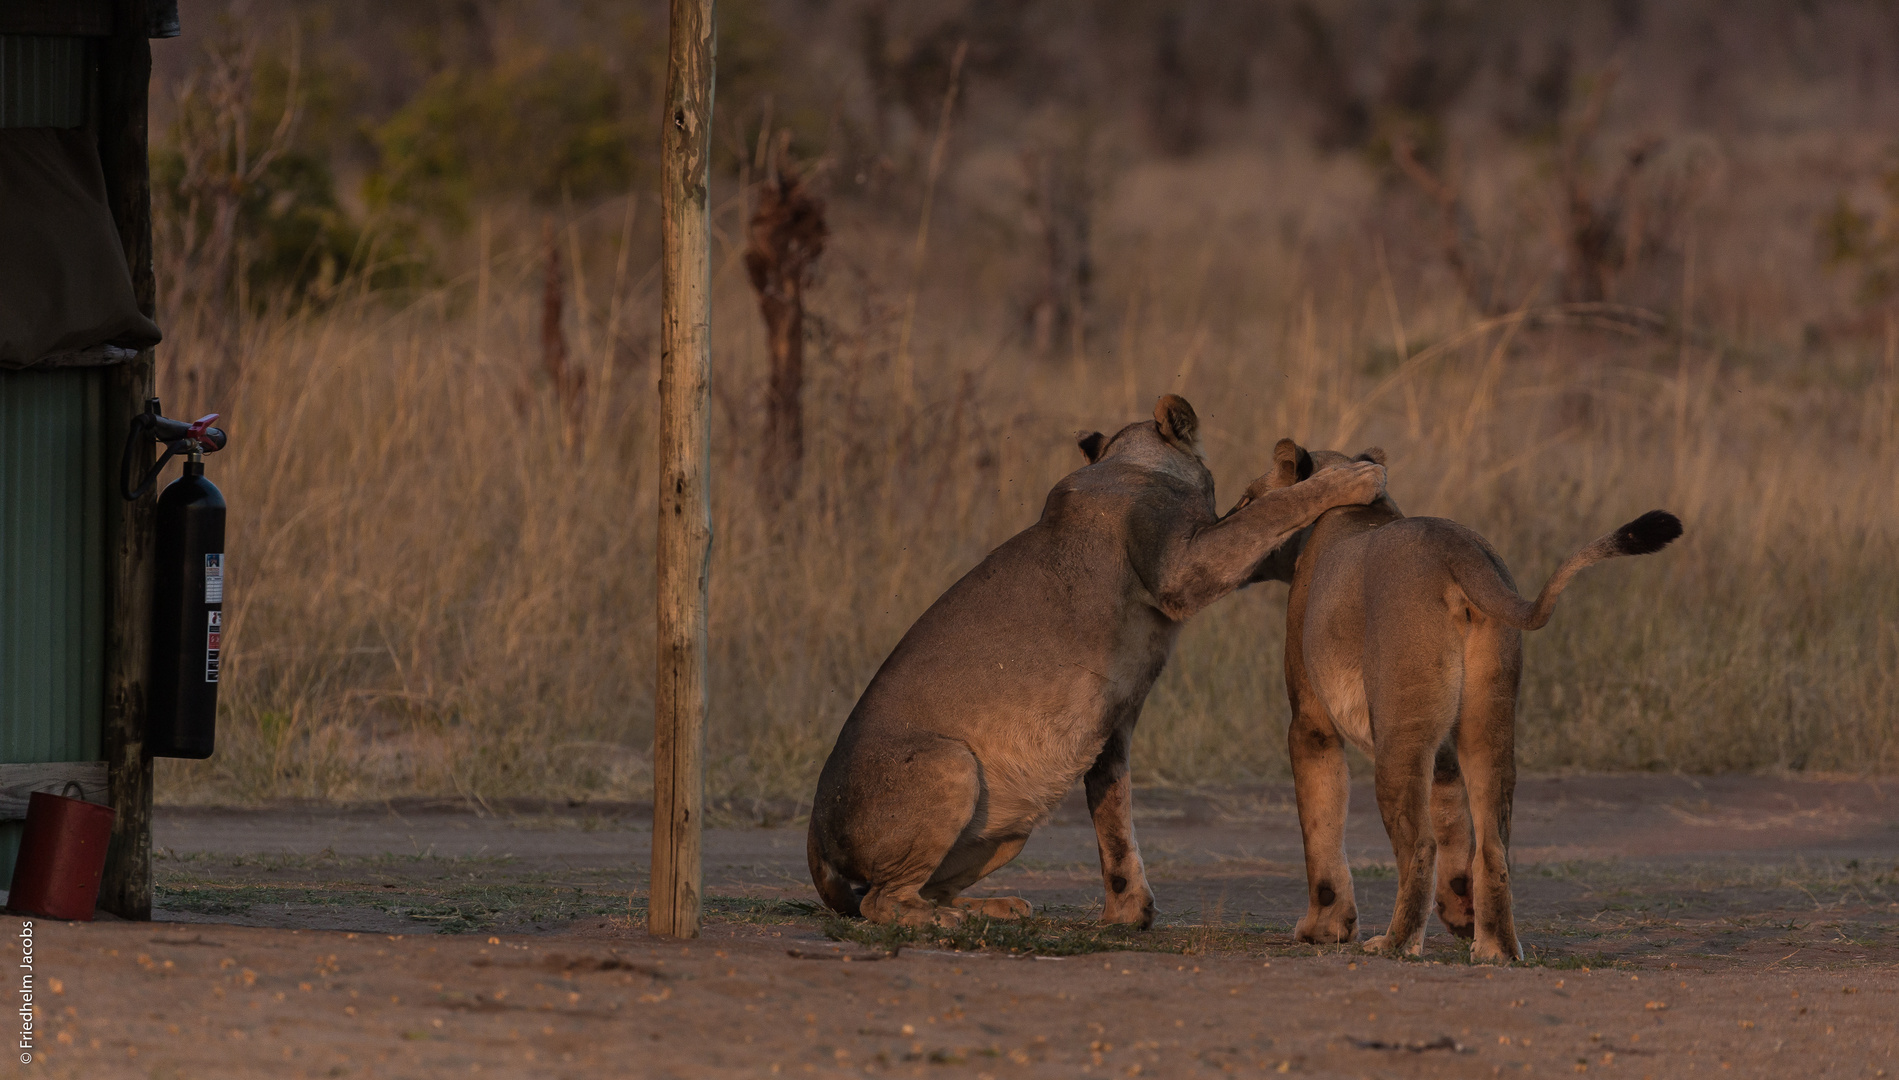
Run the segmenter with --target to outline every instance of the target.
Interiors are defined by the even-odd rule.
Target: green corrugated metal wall
[[[101,439],[104,374],[97,370],[73,369],[44,372],[0,371],[0,763],[100,760],[104,621],[104,521],[111,493]],[[22,823],[0,823],[0,884],[10,880]]]

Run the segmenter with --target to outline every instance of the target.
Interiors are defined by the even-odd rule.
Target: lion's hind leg
[[[855,860],[868,886],[858,906],[862,917],[871,922],[916,925],[961,923],[965,910],[937,902],[949,898],[937,886],[943,865],[966,835],[983,801],[982,768],[970,749],[959,741],[932,738],[926,743],[896,750],[889,759],[875,795],[862,806],[853,833]]]
[[[1436,864],[1437,844],[1430,817],[1430,760],[1408,752],[1379,754],[1375,763],[1375,790],[1396,861],[1398,890],[1391,921],[1386,932],[1366,941],[1363,948],[1368,951],[1421,954],[1426,918],[1426,909]]]
[[[841,915],[860,916],[860,896],[853,883],[826,858],[823,848],[821,819],[814,813],[808,827],[807,844],[808,863],[814,884],[827,906]]]
[[[1293,769],[1297,808],[1303,836],[1308,889],[1308,909],[1294,928],[1297,940],[1323,945],[1357,940],[1357,912],[1352,878],[1343,843],[1350,791],[1349,771],[1339,736],[1330,720],[1316,704],[1302,700],[1289,730],[1289,752]]]
[[[1438,749],[1456,722],[1460,692],[1459,666],[1454,657],[1403,654],[1380,666],[1374,653],[1367,693],[1376,745],[1374,759],[1376,796],[1396,862],[1398,888],[1392,919],[1385,934],[1366,941],[1365,950],[1420,955],[1436,873],[1438,842],[1432,806],[1433,781]]]
[[[957,895],[963,890],[1014,859],[1026,844],[1027,835],[959,844],[939,869],[938,876],[923,889],[923,895],[967,913],[1001,919],[1027,918],[1032,912],[1031,904],[1019,897],[974,898]]]
[[[1514,715],[1521,656],[1512,641],[1488,654],[1474,650],[1467,662],[1470,675],[1458,725],[1458,758],[1468,796],[1468,805],[1475,836],[1469,876],[1474,923],[1471,957],[1475,961],[1508,962],[1521,959],[1523,954],[1514,926],[1508,859],[1511,814],[1515,784]]]
[[[1473,839],[1467,792],[1457,758],[1455,733],[1438,748],[1431,788],[1431,814],[1437,845],[1436,908],[1440,920],[1449,931],[1461,939],[1471,939],[1476,931],[1470,872],[1473,855]]]
[[[964,913],[954,908],[940,907],[919,895],[913,885],[908,889],[873,886],[862,899],[859,910],[866,921],[879,924],[893,924],[905,926],[955,925],[961,922]]]

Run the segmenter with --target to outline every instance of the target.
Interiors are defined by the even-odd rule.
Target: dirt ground
[[[1038,916],[1027,930],[976,927],[953,940],[913,941],[892,957],[860,927],[820,916],[804,871],[802,828],[742,824],[772,807],[724,807],[728,827],[707,833],[707,931],[691,944],[650,939],[643,930],[649,813],[640,807],[511,805],[482,812],[417,802],[356,809],[166,810],[158,818],[158,923],[33,921],[36,1044],[18,1074],[52,1077],[631,1076],[676,1077],[878,1074],[955,1077],[1300,1074],[1323,1076],[1899,1076],[1899,782],[1615,776],[1529,779],[1519,786],[1514,857],[1518,918],[1530,959],[1506,969],[1468,965],[1455,941],[1434,925],[1422,963],[1296,944],[1289,932],[1304,903],[1298,832],[1288,788],[1138,793],[1139,831],[1163,921],[1149,934],[1095,928],[1101,887],[1085,811],[1073,799],[984,890],[1029,898]],[[1394,893],[1390,855],[1367,791],[1356,791],[1349,833],[1364,931],[1383,925]],[[0,918],[8,970],[19,970],[22,919]]]

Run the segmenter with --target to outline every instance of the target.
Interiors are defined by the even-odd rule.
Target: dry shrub
[[[773,156],[774,167],[759,187],[756,207],[751,218],[744,262],[767,329],[771,372],[767,392],[764,462],[758,485],[761,500],[772,510],[799,486],[803,459],[804,296],[827,238],[823,200],[812,192],[785,154],[788,136]]]
[[[1040,262],[1026,308],[1025,322],[1034,351],[1044,356],[1084,352],[1095,273],[1091,243],[1092,219],[1101,181],[1089,124],[1081,121],[1062,137],[1036,140],[1020,157],[1027,231],[1035,240]]]
[[[916,311],[916,408],[900,408],[895,356],[909,261],[908,228],[833,202],[828,276],[810,291],[804,482],[775,515],[756,501],[769,351],[736,250],[716,264],[710,784],[720,796],[803,799],[850,706],[896,640],[930,602],[996,544],[1034,520],[1053,481],[1081,463],[1070,434],[1142,418],[1159,392],[1180,391],[1199,408],[1224,503],[1268,463],[1273,440],[1290,434],[1310,446],[1389,449],[1393,497],[1410,513],[1455,517],[1493,540],[1527,592],[1579,544],[1653,506],[1679,512],[1688,534],[1664,554],[1596,567],[1570,590],[1550,627],[1529,636],[1519,729],[1527,769],[1891,769],[1899,765],[1899,513],[1890,492],[1899,446],[1899,349],[1804,360],[1767,339],[1698,331],[1684,341],[1595,326],[1561,307],[1471,320],[1456,287],[1398,293],[1363,266],[1239,226],[1176,228],[1152,178],[1133,175],[1100,231],[1103,310],[1118,312],[1112,347],[1058,366],[1034,361],[1009,307],[984,298],[993,255],[966,230],[946,225]],[[643,798],[649,791],[656,416],[649,351],[657,284],[641,264],[574,283],[570,363],[589,388],[571,422],[553,386],[541,386],[518,414],[513,394],[539,359],[543,250],[525,220],[480,271],[398,308],[352,293],[323,311],[247,316],[235,333],[245,359],[232,401],[234,445],[211,465],[232,506],[228,668],[219,756],[205,763],[164,762],[161,789],[169,799],[366,798],[405,793]],[[1279,675],[1284,587],[1264,585],[1222,602],[1188,627],[1138,730],[1134,766],[1143,782],[1194,784],[1283,776],[1286,709]],[[1233,189],[1221,165],[1162,176],[1170,190]],[[1697,285],[1710,310],[1761,292],[1738,277]],[[620,248],[596,238],[591,258],[626,268]],[[167,340],[166,364],[193,355],[189,336]]]

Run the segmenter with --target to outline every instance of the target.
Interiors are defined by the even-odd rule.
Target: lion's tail
[[[1479,568],[1479,559],[1453,560],[1452,574],[1473,605],[1490,617],[1519,630],[1536,630],[1548,623],[1560,595],[1574,576],[1589,565],[1615,557],[1649,554],[1660,550],[1684,533],[1679,518],[1663,510],[1653,510],[1595,540],[1565,560],[1550,577],[1533,603],[1518,596],[1486,562]]]
[[[818,834],[817,816],[814,812],[808,832],[807,850],[808,862],[814,886],[825,904],[834,911],[847,916],[856,917],[860,915],[860,898],[850,883],[823,855]]]

